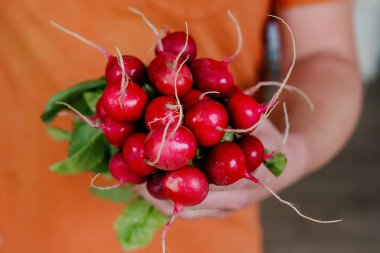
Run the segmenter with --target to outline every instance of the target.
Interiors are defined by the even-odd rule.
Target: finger
[[[214,209],[198,209],[189,207],[185,207],[180,216],[182,218],[190,219],[195,218],[206,218],[210,217],[219,218],[223,218],[230,214],[231,212],[226,210]]]
[[[136,185],[134,188],[134,190],[148,202],[152,204],[154,206],[162,213],[167,216],[170,216],[173,212],[173,203],[172,205],[171,201],[165,200],[159,200],[151,196],[151,194],[147,191],[146,186],[146,184],[139,184],[141,185]]]

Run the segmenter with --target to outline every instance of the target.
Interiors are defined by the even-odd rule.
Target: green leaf
[[[70,156],[75,153],[85,145],[92,139],[94,135],[101,134],[103,133],[102,130],[97,129],[90,126],[86,123],[78,120],[73,121],[73,127],[72,136],[70,142],[69,150],[68,152],[69,156]]]
[[[162,214],[150,204],[143,200],[139,200],[129,204],[124,211],[124,212],[116,221],[114,225],[117,232],[118,238],[124,250],[135,250],[143,247],[149,243],[153,237],[154,233],[160,228],[167,222],[168,218]]]
[[[59,111],[65,108],[64,106],[56,103],[56,102],[60,101],[68,103],[79,110],[83,113],[86,113],[79,109],[84,108],[85,102],[83,97],[83,93],[87,91],[103,89],[106,85],[106,82],[104,78],[101,79],[82,82],[71,87],[67,89],[55,94],[54,96],[49,99],[45,107],[45,110],[41,116],[41,119],[46,123],[51,122]]]
[[[96,112],[96,105],[99,100],[101,97],[103,93],[103,91],[101,90],[97,90],[99,91],[85,92],[83,95],[83,97],[89,108],[94,115]]]
[[[63,161],[53,164],[50,168],[53,172],[60,173],[65,173],[69,174],[78,173],[95,168],[104,160],[105,155],[107,151],[107,147],[105,139],[102,131],[97,130],[91,134],[87,136],[75,137],[77,133],[74,130],[72,137],[71,149],[69,153],[69,157]]]
[[[48,126],[47,131],[48,133],[53,139],[58,140],[70,140],[71,136],[71,133],[65,130],[58,128],[50,126]]]
[[[141,86],[141,87],[147,94],[149,98],[153,98],[159,96],[159,94],[156,88],[148,83],[143,83]]]
[[[283,153],[279,152],[273,157],[269,159],[263,161],[264,164],[272,173],[273,174],[278,177],[283,172],[285,168],[287,163],[287,159],[285,155]]]
[[[113,189],[107,190],[103,190],[94,188],[90,188],[90,192],[95,195],[103,199],[109,200],[113,202],[126,202],[131,200],[136,197],[136,193],[132,190],[130,186],[120,186],[120,187]]]

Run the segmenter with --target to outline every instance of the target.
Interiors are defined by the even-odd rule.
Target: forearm
[[[289,160],[288,170],[277,181],[278,186],[275,188],[282,188],[304,176],[319,168],[334,157],[349,139],[358,121],[361,109],[362,97],[362,87],[359,74],[355,63],[333,54],[317,54],[298,60],[295,68],[289,81],[289,83],[303,90],[311,99],[314,102],[315,108],[312,112],[307,105],[297,94],[283,93],[282,98],[286,102],[289,114],[290,130],[289,144],[285,147]],[[281,115],[282,111],[277,109],[273,116],[273,121],[281,130],[283,127],[283,121]]]

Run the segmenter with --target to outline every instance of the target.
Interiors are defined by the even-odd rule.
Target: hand
[[[198,205],[184,208],[181,217],[188,218],[215,217],[224,217],[231,213],[231,212],[239,210],[249,205],[257,203],[269,196],[269,193],[261,187],[246,179],[242,179],[231,185],[227,186],[222,186],[210,185],[209,193],[204,201]],[[265,120],[255,131],[254,133],[263,143],[267,149],[276,149],[282,140],[282,135],[277,129],[269,120]],[[144,199],[152,204],[164,214],[170,216],[173,211],[173,205],[171,201],[157,200],[150,195],[146,188],[146,184],[135,186],[135,189]],[[263,164],[252,174],[274,190],[278,189],[271,184],[277,182],[283,175],[276,179]],[[283,152],[289,157],[289,150],[291,146],[292,139],[292,135],[289,135],[288,144],[284,146]],[[288,165],[286,169],[290,169]],[[290,175],[294,173],[286,173]]]

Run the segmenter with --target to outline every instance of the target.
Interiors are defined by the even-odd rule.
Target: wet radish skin
[[[138,82],[142,80],[145,74],[146,70],[146,69],[142,61],[136,57],[128,55],[123,55],[122,58],[123,58],[124,66],[126,73],[126,75],[130,78],[135,82]],[[109,60],[106,66],[105,77],[108,84],[113,84],[120,83],[122,79],[122,71],[119,64],[118,63],[117,57],[113,56],[110,56]]]
[[[211,183],[222,186],[230,185],[242,178],[244,178],[247,173],[246,163],[246,159],[243,150],[236,144],[232,142],[223,142],[213,147],[213,148],[207,156],[205,162],[203,166],[204,170],[208,177]]]
[[[154,176],[153,176],[147,180],[147,189],[150,194],[155,198],[161,200],[167,200],[169,199],[166,195],[163,190],[162,183],[164,178],[166,174],[162,173],[159,174]]]
[[[174,32],[168,32],[167,34],[162,40],[163,51],[166,52],[170,52],[176,55],[177,55],[182,51],[185,44],[186,37],[186,33],[181,31],[178,31]],[[192,61],[196,56],[197,52],[197,48],[194,40],[190,34],[188,37],[188,43],[181,57],[184,59],[188,56],[189,56],[189,61]],[[156,47],[156,55],[160,53],[158,49],[158,47]]]
[[[206,197],[208,193],[209,189],[209,185],[206,176],[198,168],[191,166],[186,166],[177,170],[168,172],[164,178],[163,181],[162,187],[165,194],[170,199],[178,206],[191,206],[196,205],[202,202]]]
[[[122,183],[127,183],[140,184],[146,181],[146,178],[139,175],[130,169],[126,163],[121,152],[118,152],[112,156],[109,165],[109,169],[111,174],[114,178],[116,180]]]
[[[176,126],[172,125],[168,127],[168,133],[164,141],[164,145],[159,159],[157,163],[153,165],[162,170],[175,170],[180,168],[184,166],[190,162],[195,156],[197,147],[195,138],[192,132],[187,128],[183,126],[180,126],[173,136],[173,133]],[[159,127],[152,130],[148,135],[145,142],[145,148],[146,158],[151,162],[155,161],[159,151],[161,145],[162,139],[164,132],[164,127]]]
[[[116,119],[123,121],[130,122],[134,122],[141,118],[144,112],[146,105],[148,101],[148,97],[144,90],[138,85],[134,82],[130,81],[125,91],[125,95],[121,99],[121,104],[119,100],[120,88],[121,84],[108,84],[105,89],[103,95],[103,106],[107,114]]]
[[[161,96],[153,99],[148,105],[145,112],[145,125],[148,130],[151,130],[158,127],[162,127],[166,125],[172,117],[171,124],[176,124],[180,117],[173,118],[179,115],[179,110],[172,107],[177,106],[177,102],[174,98],[166,96]]]
[[[121,147],[129,135],[131,135],[135,130],[135,128],[133,124],[119,121],[114,119],[111,117],[107,115],[105,115],[103,119],[103,124],[101,125],[101,129],[102,129],[108,142],[113,145],[117,147]]]
[[[124,143],[122,151],[123,157],[127,164],[129,168],[141,176],[145,176],[150,175],[156,172],[157,170],[156,168],[147,164],[145,160],[145,141],[147,134],[141,133],[137,133],[128,137]]]
[[[265,151],[264,147],[262,143],[257,137],[250,135],[246,135],[239,139],[238,144],[242,149],[245,155],[247,164],[247,168],[249,172],[252,172],[256,170],[264,160]]]
[[[217,130],[218,127],[227,128],[228,124],[228,115],[223,105],[218,102],[214,100],[207,100],[203,101],[199,101],[190,108],[186,114],[185,119],[185,124],[193,133],[196,139],[199,146],[208,147],[215,145],[220,142],[224,135],[224,131]]]

